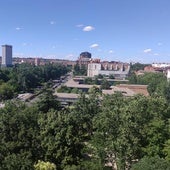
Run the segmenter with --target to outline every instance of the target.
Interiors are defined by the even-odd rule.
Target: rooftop
[[[90,85],[84,84],[80,84],[77,82],[76,82],[72,79],[71,79],[64,84],[64,85],[68,87],[75,88],[85,88],[83,89],[92,88],[94,86],[98,87],[99,89],[100,85]]]

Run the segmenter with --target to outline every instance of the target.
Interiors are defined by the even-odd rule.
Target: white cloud
[[[80,28],[84,26],[83,24],[80,24],[76,25],[76,27]]]
[[[146,49],[142,52],[147,53],[149,53],[153,50],[149,48],[147,49]]]
[[[14,28],[18,31],[22,30],[24,28],[18,27]]]
[[[109,50],[109,54],[111,54],[115,52],[113,50]]]
[[[93,44],[89,47],[91,48],[95,48],[99,47],[99,45],[95,43],[96,44]]]
[[[87,26],[83,28],[83,31],[88,32],[94,30],[95,28],[91,26]]]
[[[54,21],[50,21],[51,26],[52,25],[56,24],[56,22]]]

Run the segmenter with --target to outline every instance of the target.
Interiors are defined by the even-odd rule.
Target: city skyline
[[[9,44],[13,46],[13,57],[37,57],[57,59],[61,59],[76,60],[82,51],[87,51],[92,54],[92,58],[99,58],[102,60],[115,61],[148,63],[159,62],[170,62],[170,39],[169,35],[170,25],[169,21],[170,17],[170,0],[141,0],[143,1],[130,0],[126,1],[122,0],[76,0],[72,1],[68,0],[37,0],[35,1],[31,0],[27,1],[19,0],[6,0],[1,2],[0,9],[0,21],[1,25],[0,30],[0,45]]]

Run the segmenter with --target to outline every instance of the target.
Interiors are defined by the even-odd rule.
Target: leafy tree
[[[85,65],[82,65],[80,68],[80,65],[78,63],[74,66],[73,73],[75,76],[78,75],[86,76],[87,74],[87,69]]]
[[[93,94],[94,94],[98,95],[102,93],[101,89],[95,86],[94,86],[88,90],[88,93]]]
[[[53,94],[54,93],[50,90],[44,89],[44,91],[41,96],[40,99],[41,100],[37,102],[37,104],[38,110],[44,113],[47,113],[50,109],[59,110],[60,110],[61,106],[59,102],[58,102]]]
[[[93,124],[96,131],[94,132],[94,136],[92,142],[92,148],[96,148],[97,149],[93,149],[94,155],[98,156],[98,161],[104,166],[106,160],[107,160],[113,164],[117,158],[116,153],[117,153],[116,149],[118,146],[116,145],[120,143],[117,140],[120,134],[120,131],[121,117],[120,118],[121,111],[120,111],[124,104],[123,100],[122,95],[118,94],[114,94],[116,95],[105,96],[103,100],[102,107],[101,106],[102,111],[94,117],[94,121]]]
[[[109,89],[110,87],[110,83],[106,80],[108,79],[103,79],[101,83],[101,87],[99,88],[104,89]]]
[[[134,72],[132,73],[131,74],[128,78],[130,84],[138,84],[137,80],[137,76]]]
[[[80,160],[82,156],[81,151],[83,147],[83,145],[81,137],[71,113],[69,115],[68,110],[66,113],[64,110],[59,112],[53,111],[52,110],[46,114],[42,114],[39,119],[40,132],[41,136],[41,144],[44,151],[44,156],[43,160],[52,162],[56,165],[58,169],[62,169],[66,166],[69,165],[78,165]]]
[[[74,67],[73,72],[74,75],[78,75],[80,71],[80,67],[77,63]]]
[[[167,102],[170,102],[170,83],[168,81],[162,89],[163,96],[166,98]]]
[[[136,76],[133,72],[132,75],[129,77],[130,83],[139,84],[149,85],[148,86],[148,91],[150,95],[155,94],[153,93],[157,93],[161,95],[162,95],[162,90],[165,85],[167,81],[166,76],[162,73],[146,73],[143,75]]]
[[[77,88],[73,88],[71,91],[71,93],[73,93],[77,94],[82,93],[80,92],[82,91]]]
[[[0,82],[5,82],[11,85],[15,91],[16,92],[21,92],[19,91],[28,92],[32,91],[33,88],[35,88],[45,82],[47,82],[50,80],[60,78],[61,75],[65,75],[69,70],[70,69],[66,67],[61,65],[55,64],[47,64],[43,66],[36,66],[24,63],[22,64],[16,65],[15,67],[3,69],[0,73]]]
[[[95,76],[94,81],[95,86],[96,85],[100,85],[100,83],[97,76]]]
[[[131,64],[130,67],[130,71],[131,73],[135,71],[144,70],[145,67],[149,65],[150,64],[146,64],[136,63],[135,64]]]
[[[110,74],[109,77],[109,79],[115,79],[114,75],[112,74]]]
[[[132,98],[123,98],[120,94],[116,94],[111,96],[106,96],[101,104],[102,111],[95,117],[93,125],[95,130],[92,142],[92,149],[95,154],[98,155],[98,160],[104,165],[105,161],[110,162],[112,166],[117,165],[118,169],[122,170],[127,168],[128,169],[131,167],[133,160],[139,159],[143,157],[144,155],[155,156],[155,155],[164,156],[163,152],[164,144],[169,137],[168,132],[168,117],[169,110],[166,102],[162,97],[156,98],[147,98],[143,96],[136,96]]]
[[[86,76],[87,74],[87,67],[84,65],[82,65],[81,68],[81,75]]]
[[[57,92],[60,93],[71,93],[71,88],[70,88],[66,86],[62,85],[58,90],[57,88]]]
[[[3,82],[7,82],[9,79],[8,75],[6,74],[5,73],[3,70],[0,70],[0,80]]]
[[[14,169],[20,170],[18,169],[33,169],[33,164],[36,160],[41,158],[42,151],[40,146],[40,142],[38,138],[39,134],[39,128],[37,122],[37,115],[38,117],[37,110],[34,108],[29,108],[24,105],[17,102],[16,104],[15,102],[13,103],[6,104],[5,108],[1,109],[0,112],[0,139],[1,137],[0,144],[0,169],[5,169],[9,170]]]
[[[56,165],[53,163],[41,161],[39,160],[37,164],[34,165],[35,170],[56,170]]]
[[[170,139],[168,139],[165,143],[163,150],[164,154],[165,152],[165,157],[167,161],[170,161]]]
[[[159,157],[160,156],[156,156],[154,157],[145,157],[143,158],[138,162],[132,166],[131,170],[154,170],[152,169],[157,170],[170,170],[170,162],[166,161],[166,160]]]
[[[169,108],[167,104],[165,99],[161,97],[153,97],[148,100],[147,112],[150,117],[145,130],[146,139],[145,137],[146,145],[143,149],[146,155],[151,156],[159,155],[160,157],[164,157],[163,148],[164,148],[164,144],[169,137],[168,126],[169,112]]]
[[[103,79],[105,77],[101,74],[100,73],[97,77],[100,79]]]
[[[93,126],[92,122],[93,118],[98,112],[100,110],[99,105],[99,97],[97,93],[96,92],[92,92],[92,94],[91,92],[88,98],[87,98],[84,93],[82,93],[79,99],[74,105],[74,109],[71,111],[73,111],[75,120],[77,123],[78,128],[82,134],[87,134],[84,136],[86,140],[88,140],[93,132]]]
[[[12,170],[10,169],[20,170],[31,169],[29,170],[33,169],[32,163],[31,156],[29,152],[25,153],[24,152],[20,153],[8,153],[8,154],[2,162],[1,161],[0,170],[2,167],[2,170]]]
[[[93,82],[92,78],[88,77],[84,79],[84,84],[93,84]]]
[[[9,99],[13,98],[14,94],[14,91],[13,86],[8,83],[4,83],[0,85],[0,101]]]

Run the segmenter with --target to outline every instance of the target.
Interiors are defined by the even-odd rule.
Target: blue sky
[[[13,46],[13,57],[38,57],[75,60],[81,52],[88,51],[92,53],[93,58],[99,58],[102,60],[117,61],[130,62],[130,61],[146,63],[161,62],[170,62],[170,0],[1,0],[0,5],[0,45],[8,44]]]

